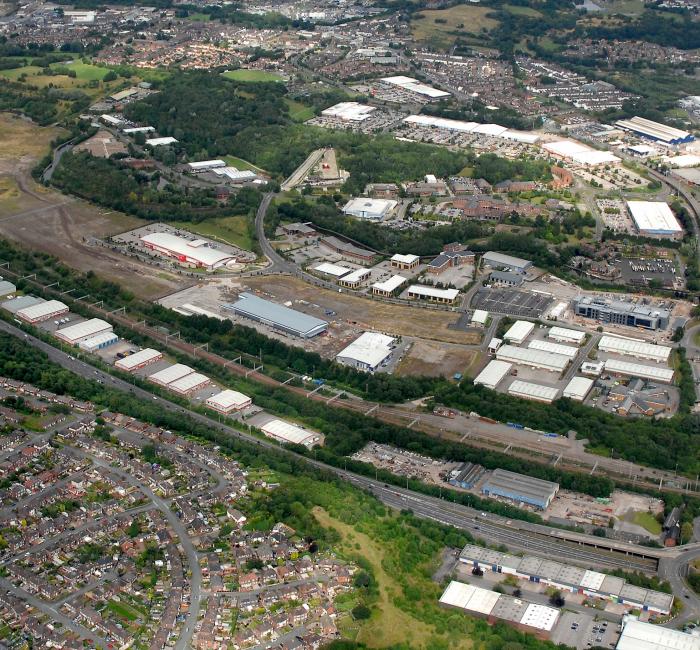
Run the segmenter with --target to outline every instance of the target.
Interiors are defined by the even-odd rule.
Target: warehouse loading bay
[[[636,543],[651,539],[660,540],[660,524],[653,523],[657,516],[663,515],[664,504],[662,500],[643,495],[616,490],[607,498],[596,499],[587,495],[565,490],[559,490],[549,506],[544,511],[521,503],[514,504],[522,509],[535,512],[547,520],[560,525],[580,526],[590,533],[596,528],[607,528],[609,536]],[[483,497],[482,487],[493,473],[476,464],[470,474],[477,481],[469,488],[462,487],[454,481],[464,463],[432,458],[389,445],[370,442],[351,457],[356,460],[370,464],[378,469],[388,470],[396,475]],[[514,502],[504,498],[491,497],[513,506]]]

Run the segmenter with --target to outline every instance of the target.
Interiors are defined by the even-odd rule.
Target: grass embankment
[[[282,82],[282,77],[278,74],[270,71],[251,69],[237,69],[235,70],[230,70],[223,73],[224,77],[237,81],[248,82]]]
[[[654,535],[660,535],[662,530],[661,524],[657,520],[654,515],[648,512],[638,511],[640,512],[635,512],[632,520],[634,524],[641,526],[651,534]]]

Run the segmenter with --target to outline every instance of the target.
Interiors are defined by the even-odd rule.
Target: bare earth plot
[[[268,292],[279,302],[302,299],[336,312],[335,318],[347,320],[361,328],[376,330],[399,336],[408,336],[460,344],[477,344],[480,340],[473,334],[448,329],[448,325],[456,320],[457,316],[454,312],[431,310],[391,304],[327,290],[309,285],[299,279],[285,276],[258,276],[245,279],[247,284],[254,289]]]
[[[118,233],[142,224],[138,219],[96,207],[36,184],[31,177],[30,170],[37,160],[49,150],[50,142],[58,133],[57,129],[45,128],[8,114],[0,114],[0,235],[30,248],[52,254],[71,266],[85,272],[91,270],[105,278],[115,280],[140,297],[151,298],[172,292],[184,284],[180,278],[154,269],[118,253],[90,244],[90,239]]]
[[[452,377],[456,373],[461,373],[465,375],[471,375],[470,370],[481,354],[478,350],[468,349],[459,346],[442,343],[438,343],[421,340],[416,340],[408,353],[397,367],[396,375],[416,375]]]

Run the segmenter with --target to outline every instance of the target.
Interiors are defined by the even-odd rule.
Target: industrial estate
[[[700,9],[696,1],[536,0],[451,2],[178,2],[5,1],[0,9],[0,649],[189,650],[535,649],[700,650]]]

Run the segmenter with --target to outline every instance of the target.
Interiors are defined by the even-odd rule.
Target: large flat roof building
[[[371,287],[373,294],[386,297],[390,297],[409,280],[402,276],[397,274],[392,276],[386,280],[372,284]]]
[[[482,259],[483,264],[487,265],[495,269],[504,269],[518,273],[525,273],[532,265],[531,261],[494,251],[488,251],[483,254]]]
[[[700,636],[696,636],[674,629],[640,621],[630,616],[626,616],[623,620],[622,631],[616,646],[616,650],[700,650]]]
[[[210,379],[206,376],[197,372],[193,372],[176,380],[168,384],[167,388],[181,395],[186,396],[190,395],[204,388],[209,385]]]
[[[519,131],[510,129],[493,123],[483,124],[475,122],[450,119],[427,115],[410,115],[402,120],[407,124],[411,124],[422,127],[427,127],[460,133],[470,133],[521,142],[527,144],[535,144],[539,139],[539,135],[532,132]]]
[[[614,336],[604,335],[599,341],[598,346],[601,351],[612,352],[622,355],[626,355],[642,359],[649,359],[654,361],[667,363],[673,348],[661,345],[651,344],[644,341],[624,338]]]
[[[168,233],[159,232],[146,234],[139,240],[147,248],[174,259],[183,264],[213,270],[236,260],[234,255],[210,247],[207,241],[202,239],[196,239],[190,240],[180,236]]]
[[[564,342],[575,343],[579,346],[585,338],[586,334],[584,331],[575,330],[556,326],[557,327],[551,327],[547,335],[547,337],[559,342]]]
[[[26,322],[31,323],[36,323],[45,321],[68,314],[69,310],[68,306],[57,300],[47,300],[21,309],[16,312],[17,317]]]
[[[563,396],[576,401],[584,401],[592,388],[594,383],[592,379],[585,377],[574,376],[563,390]]]
[[[627,207],[638,231],[642,235],[647,236],[670,237],[681,237],[683,234],[683,230],[675,215],[668,204],[662,201],[627,201]]]
[[[381,221],[385,219],[397,205],[397,201],[387,199],[353,198],[346,203],[342,210],[344,214],[358,218],[374,221]]]
[[[487,388],[495,390],[499,383],[508,375],[512,368],[512,364],[504,361],[496,360],[491,360],[483,370],[473,380],[475,385],[482,385]]]
[[[22,295],[14,298],[6,300],[2,304],[3,309],[15,315],[17,312],[30,306],[45,302],[45,300],[36,296],[26,295]]]
[[[506,331],[503,337],[505,341],[519,345],[523,343],[532,332],[534,329],[534,323],[530,322],[531,321],[518,320]]]
[[[603,323],[608,323],[651,330],[665,329],[669,326],[670,313],[668,309],[620,300],[608,299],[596,296],[582,296],[573,300],[573,308],[576,315],[597,320]]]
[[[323,116],[336,118],[346,122],[361,122],[369,118],[376,108],[369,105],[356,102],[341,102],[322,111],[321,114]]]
[[[393,337],[378,333],[372,332],[364,332],[354,341],[336,355],[336,361],[344,365],[350,366],[364,371],[373,372],[392,355],[395,340]]]
[[[101,319],[94,318],[73,325],[56,330],[53,334],[61,340],[71,345],[76,345],[82,341],[88,339],[104,332],[111,332],[113,328],[111,324]]]
[[[411,285],[408,289],[408,298],[421,299],[446,304],[452,304],[457,298],[459,294],[459,289],[442,289],[430,286],[422,285]]]
[[[321,442],[322,438],[319,434],[307,430],[299,426],[280,420],[273,420],[260,427],[264,434],[280,442],[298,444],[310,447]]]
[[[246,408],[252,404],[252,398],[234,390],[226,389],[208,398],[205,402],[206,406],[222,414],[228,414],[232,412],[241,410]]]
[[[177,363],[167,367],[147,377],[148,381],[161,386],[167,387],[174,382],[179,380],[195,372],[194,369],[184,364]]]
[[[328,327],[328,321],[317,318],[261,298],[251,293],[245,292],[239,295],[239,299],[235,303],[223,305],[223,309],[231,311],[235,314],[263,324],[287,334],[304,338],[310,338],[326,331]]]
[[[651,366],[628,362],[616,359],[609,359],[605,361],[605,371],[612,374],[625,376],[636,377],[653,381],[659,381],[665,383],[669,383],[673,382],[674,372],[673,368],[655,366]]]
[[[567,366],[570,362],[572,358],[566,356],[544,351],[518,347],[511,345],[502,345],[496,352],[497,359],[513,363],[553,372],[561,373]]]
[[[508,387],[508,394],[525,399],[546,403],[550,403],[559,397],[560,390],[557,388],[520,380],[516,380]]]
[[[575,358],[579,351],[579,349],[575,347],[552,342],[545,340],[536,339],[528,343],[528,348],[538,350],[564,355],[572,359]]]
[[[640,135],[649,139],[673,145],[687,143],[693,141],[694,137],[691,133],[650,120],[636,116],[629,119],[616,121],[616,125],[623,129]]]
[[[135,353],[116,360],[115,367],[126,372],[131,372],[156,362],[163,358],[162,353],[154,349],[146,348]]]
[[[422,83],[418,80],[414,78],[401,75],[383,78],[379,81],[388,85],[395,86],[407,91],[415,93],[429,100],[439,100],[450,96],[449,92],[443,91]]]
[[[498,468],[484,482],[481,489],[483,494],[490,496],[499,496],[515,502],[534,506],[541,509],[547,508],[559,490],[559,484],[552,482],[512,472]]]

